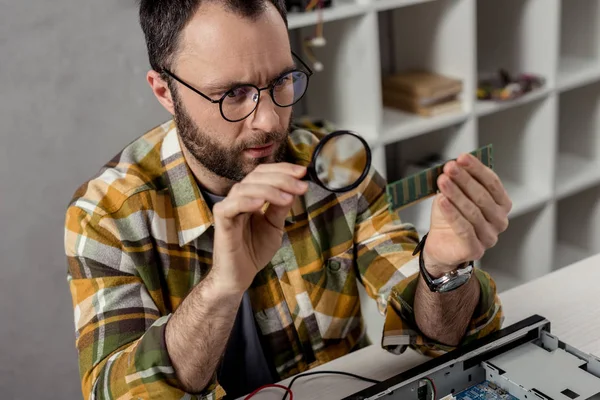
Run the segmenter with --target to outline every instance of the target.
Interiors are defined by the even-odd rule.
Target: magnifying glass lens
[[[340,192],[351,190],[360,184],[365,178],[369,168],[371,155],[370,150],[366,142],[359,136],[347,131],[336,131],[325,137],[319,144],[315,150],[314,156],[311,164],[313,179],[320,185],[326,189],[331,191]]]

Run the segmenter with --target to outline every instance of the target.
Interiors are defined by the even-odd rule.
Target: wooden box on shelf
[[[398,109],[423,116],[431,116],[460,111],[462,106],[459,96],[463,89],[462,81],[451,77],[425,70],[409,70],[399,73],[385,76],[382,81],[382,93],[384,106]]]

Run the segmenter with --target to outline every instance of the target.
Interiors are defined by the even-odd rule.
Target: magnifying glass
[[[332,192],[346,192],[356,188],[362,183],[368,174],[371,163],[371,150],[364,138],[350,131],[344,130],[339,130],[330,133],[321,139],[315,148],[304,179],[312,181],[323,188]]]

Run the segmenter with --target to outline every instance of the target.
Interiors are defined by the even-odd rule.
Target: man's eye
[[[227,97],[233,98],[246,96],[249,93],[250,89],[249,87],[237,87],[227,92]]]
[[[275,86],[282,86],[290,82],[292,77],[291,74],[286,74],[288,75],[283,76],[280,78],[275,82]]]

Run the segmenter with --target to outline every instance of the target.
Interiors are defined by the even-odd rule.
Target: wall
[[[148,64],[134,0],[111,0],[95,1],[55,0],[51,2],[0,0],[0,227],[0,397],[4,399],[46,398],[67,399],[81,398],[77,369],[71,301],[66,280],[66,262],[63,250],[63,225],[66,206],[75,189],[126,144],[144,131],[169,117],[154,98],[144,79]]]

